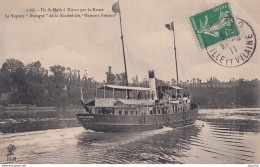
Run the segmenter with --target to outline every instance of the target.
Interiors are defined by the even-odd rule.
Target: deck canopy
[[[143,91],[150,91],[151,89],[152,88],[138,87],[123,86],[113,85],[104,85],[104,86],[97,88],[100,89],[112,90],[117,91],[124,91],[128,90],[129,91],[136,91],[134,90]]]
[[[182,90],[182,88],[175,86],[170,86],[170,88],[180,90]]]
[[[140,99],[117,99],[117,103],[116,104],[120,103],[128,105],[154,105],[155,103],[155,101],[154,100]]]

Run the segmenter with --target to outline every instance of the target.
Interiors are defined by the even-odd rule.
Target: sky
[[[119,16],[114,14],[112,10],[112,6],[117,0],[42,0],[38,1],[30,0],[16,0],[8,1],[0,0],[0,65],[4,63],[6,59],[13,58],[18,59],[26,64],[31,62],[40,61],[45,68],[58,64],[67,67],[80,70],[82,74],[86,71],[89,77],[94,77],[95,80],[100,81],[106,80],[105,73],[108,69],[108,66],[112,66],[112,73],[119,73],[124,72],[124,65],[122,51]],[[241,66],[232,68],[223,67],[213,62],[207,54],[205,50],[200,50],[193,35],[192,29],[188,21],[188,17],[227,1],[219,0],[120,0],[120,6],[122,17],[122,22],[125,45],[127,65],[129,80],[135,75],[141,78],[148,78],[148,70],[155,70],[155,77],[168,81],[176,77],[172,32],[164,26],[174,20],[180,80],[185,81],[194,78],[199,78],[205,81],[211,77],[216,77],[222,81],[228,81],[232,78],[244,78],[249,80],[257,78],[260,79],[259,64],[260,66],[260,48],[256,45],[256,51],[249,61]],[[253,28],[257,38],[260,34],[260,4],[258,0],[229,0],[233,15],[247,21]],[[58,12],[40,12],[41,8],[47,9],[54,8],[91,9],[92,11],[74,12],[68,12],[62,13],[79,14],[88,14],[95,15],[108,14],[113,17],[88,17],[72,18],[50,17],[45,14],[61,14]],[[12,14],[21,15],[32,14],[45,15],[44,18],[27,17],[14,19],[10,15]],[[26,12],[26,9],[31,9],[33,8],[37,10],[34,12]],[[94,11],[93,8],[104,10],[102,11]],[[5,17],[9,14],[9,18]]]

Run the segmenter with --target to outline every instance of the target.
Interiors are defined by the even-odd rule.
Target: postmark
[[[240,66],[247,62],[253,55],[255,51],[257,42],[256,40],[256,36],[252,27],[246,21],[236,17],[236,21],[239,29],[240,34],[228,40],[224,41],[209,48],[206,48],[207,52],[207,53],[212,60],[216,63],[222,66],[229,67],[235,67]]]
[[[205,48],[213,45],[230,38],[235,36],[239,34],[239,30],[238,29],[228,2],[219,5],[192,16],[189,17],[189,21],[190,23],[196,38],[196,41],[201,49],[205,49]]]

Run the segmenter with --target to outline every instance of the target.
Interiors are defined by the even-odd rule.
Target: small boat
[[[193,124],[196,120],[198,116],[198,105],[191,103],[191,97],[183,91],[183,89],[177,86],[166,85],[156,85],[155,74],[153,70],[148,71],[149,77],[149,88],[143,87],[134,87],[128,86],[126,62],[125,61],[124,45],[121,21],[121,12],[119,6],[119,2],[117,2],[113,5],[112,9],[115,13],[119,13],[121,31],[121,35],[126,77],[126,86],[112,85],[107,84],[97,88],[96,94],[96,98],[84,104],[82,89],[81,90],[81,102],[87,113],[77,114],[77,118],[80,124],[87,130],[93,130],[99,132],[111,132],[134,131],[139,131],[159,129],[165,127],[178,127]],[[173,23],[165,25],[168,29],[173,31],[177,78],[177,84],[178,86],[178,78],[177,65],[175,41],[175,37]],[[102,97],[98,97],[98,92],[102,91]]]

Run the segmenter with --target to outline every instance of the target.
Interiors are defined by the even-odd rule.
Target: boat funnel
[[[149,70],[148,74],[149,72],[149,85],[151,89],[150,92],[150,98],[153,100],[158,100],[156,90],[156,84],[155,79],[154,70]]]

